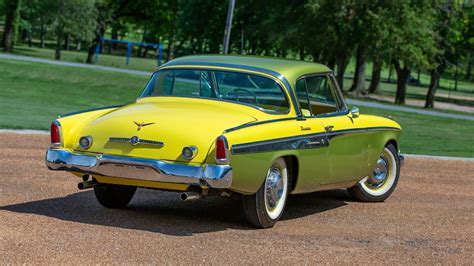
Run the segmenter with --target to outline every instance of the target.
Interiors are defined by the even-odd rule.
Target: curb
[[[463,161],[473,161],[474,163],[474,158],[468,157],[461,157],[443,156],[426,155],[412,154],[404,154],[402,155],[406,158],[420,158],[429,159],[444,160]]]

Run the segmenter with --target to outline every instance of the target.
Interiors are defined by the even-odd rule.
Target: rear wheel
[[[137,187],[108,184],[98,184],[94,187],[94,191],[96,198],[101,205],[108,208],[125,208],[131,200],[134,195],[136,191]]]
[[[269,170],[268,171],[264,182],[258,191],[252,195],[245,195],[243,201],[245,215],[248,221],[253,225],[259,228],[268,228],[273,226],[278,221],[282,214],[285,206],[288,192],[288,170],[284,158],[279,158],[273,162]]]
[[[400,161],[397,150],[392,144],[388,144],[384,149],[378,160],[376,165],[371,175],[363,179],[356,185],[348,189],[348,191],[356,200],[367,202],[378,202],[383,201],[389,197],[396,187],[397,185],[400,173]]]

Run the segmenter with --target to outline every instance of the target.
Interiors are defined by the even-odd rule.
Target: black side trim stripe
[[[286,150],[310,149],[328,147],[330,144],[331,139],[335,137],[349,134],[364,133],[372,131],[380,131],[385,130],[396,131],[400,131],[400,128],[388,127],[373,127],[369,128],[363,128],[343,130],[326,132],[281,138],[277,139],[253,142],[233,145],[231,150],[232,154],[239,154]]]
[[[71,112],[59,115],[57,118],[63,118],[65,117],[74,115],[88,112],[100,110],[107,109],[122,107],[123,106],[127,104],[122,104],[120,105],[113,105],[101,107],[88,109],[79,111]]]

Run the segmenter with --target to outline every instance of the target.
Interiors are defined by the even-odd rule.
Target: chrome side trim
[[[252,153],[273,151],[284,150],[307,149],[321,148],[329,146],[329,141],[325,133],[317,133],[315,134],[310,134],[306,135],[289,137],[277,139],[241,144],[233,145],[231,150],[232,154]]]
[[[72,112],[70,112],[58,115],[57,119],[58,118],[62,118],[78,114],[94,111],[106,109],[116,108],[121,107],[127,104],[122,104],[120,105],[113,105],[101,107],[86,109],[87,110],[83,110]]]
[[[134,136],[130,138],[113,137],[109,137],[109,142],[128,143],[135,146],[136,145],[143,144],[147,145],[164,146],[164,142],[142,139],[138,138],[140,137]]]
[[[206,185],[212,188],[229,188],[232,183],[232,167],[228,165],[192,165],[180,164],[150,159],[123,156],[109,155],[106,154],[94,156],[75,153],[64,149],[53,149],[51,148],[47,150],[45,161],[47,166],[51,170],[58,170],[78,172],[94,175],[125,178],[137,180],[196,185]]]
[[[239,154],[263,152],[286,150],[311,149],[329,147],[332,138],[348,134],[361,133],[384,130],[395,130],[400,131],[400,129],[391,127],[373,127],[371,128],[366,128],[343,130],[333,131],[288,137],[276,139],[233,145],[231,150],[232,154]]]

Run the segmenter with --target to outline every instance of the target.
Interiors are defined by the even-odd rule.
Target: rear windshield
[[[237,72],[200,70],[163,70],[154,73],[141,95],[141,97],[156,96],[174,96],[219,99],[253,106],[264,111],[274,113],[286,113],[289,109],[289,104],[282,89],[274,80],[261,76]]]

